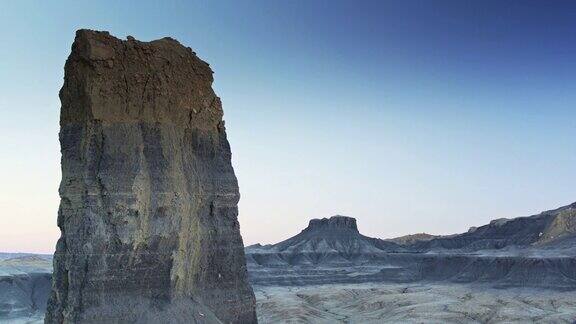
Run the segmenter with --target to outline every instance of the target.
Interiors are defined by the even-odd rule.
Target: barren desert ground
[[[528,322],[551,323],[572,323],[576,317],[576,292],[562,292],[550,290],[537,290],[517,288],[503,290],[469,285],[447,284],[427,284],[411,285],[374,283],[376,284],[358,284],[291,287],[254,287],[257,299],[257,310],[259,323],[399,323],[524,323]]]

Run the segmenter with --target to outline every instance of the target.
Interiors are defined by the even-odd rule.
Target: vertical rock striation
[[[231,153],[225,132],[221,103],[211,87],[213,79],[209,65],[198,58],[193,51],[170,38],[141,43],[130,36],[125,42],[104,32],[79,30],[65,66],[65,81],[60,93],[61,103],[60,138],[62,157],[62,179],[59,191],[61,198],[58,221],[61,232],[54,259],[53,287],[45,319],[46,323],[183,322],[217,322],[256,323],[254,295],[247,279],[244,251],[237,218],[238,187],[231,163]]]

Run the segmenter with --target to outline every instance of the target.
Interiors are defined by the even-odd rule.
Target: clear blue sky
[[[495,218],[527,215],[576,201],[576,3],[572,1],[407,1],[1,1],[0,6],[0,250],[51,252],[59,234],[56,223],[60,174],[58,137],[59,91],[63,80],[63,67],[77,28],[108,30],[115,36],[150,40],[170,35],[193,49],[215,70],[215,90],[221,96],[241,193],[240,212],[241,229],[246,243],[273,243],[299,232],[310,218],[342,214],[356,217],[364,234],[381,238],[417,232],[441,234],[460,232]]]

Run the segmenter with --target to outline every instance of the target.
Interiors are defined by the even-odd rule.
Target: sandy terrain
[[[399,323],[524,323],[528,322],[549,323],[572,323],[576,318],[576,292],[565,292],[519,288],[502,290],[478,286],[451,284],[402,285],[398,284],[347,284],[343,285],[331,285],[296,287],[268,287],[254,286],[257,299],[257,310],[260,323]]]

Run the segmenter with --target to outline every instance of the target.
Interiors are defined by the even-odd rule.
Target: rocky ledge
[[[315,219],[310,220],[309,224],[305,231],[321,231],[328,230],[343,231],[348,230],[354,232],[358,232],[357,224],[356,223],[356,219],[351,217],[345,216],[337,215],[329,218]]]

